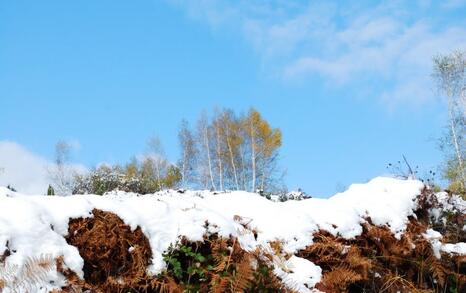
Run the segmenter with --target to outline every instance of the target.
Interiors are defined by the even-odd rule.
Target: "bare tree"
[[[194,170],[195,166],[194,165],[196,161],[197,153],[195,139],[190,129],[187,121],[183,119],[178,136],[179,142],[181,149],[182,154],[178,165],[181,173],[182,187],[186,188],[188,183],[192,180],[192,174]]]
[[[158,189],[163,189],[163,184],[162,179],[165,174],[168,165],[162,143],[161,142],[158,136],[153,136],[148,139],[147,145],[149,152],[145,159],[151,162],[155,169],[155,173],[158,187]]]
[[[53,183],[54,189],[58,195],[67,195],[71,193],[73,185],[73,170],[69,164],[70,154],[72,148],[70,144],[63,140],[61,140],[56,143],[55,148],[55,153],[54,166],[48,169],[49,175]]]
[[[225,190],[224,185],[224,157],[225,159],[224,152],[224,140],[222,135],[221,114],[220,115],[217,109],[216,111],[216,115],[214,120],[213,121],[213,127],[215,131],[215,146],[217,166],[218,172],[218,176],[219,186],[220,190]]]
[[[217,190],[214,178],[213,169],[211,150],[211,145],[212,133],[206,113],[202,113],[201,117],[198,121],[198,128],[200,144],[203,147],[201,148],[205,159],[205,163],[203,167],[203,173],[207,173],[203,176],[207,175],[209,179],[204,179],[204,182],[208,182],[210,179],[210,185],[213,190]]]
[[[248,121],[248,125],[250,137],[251,156],[252,176],[252,187],[251,191],[254,192],[256,191],[256,130],[255,126],[256,127],[255,123],[256,123],[255,119],[251,117]]]
[[[466,56],[465,52],[456,51],[451,54],[434,58],[434,77],[437,82],[439,91],[446,96],[448,106],[449,120],[449,124],[451,135],[451,141],[453,145],[461,179],[461,185],[464,190],[466,183],[466,177],[463,156],[465,144],[464,138],[459,135],[462,123],[457,123],[466,117],[466,104],[465,100],[466,92]]]

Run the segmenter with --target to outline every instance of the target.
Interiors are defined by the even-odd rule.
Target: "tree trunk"
[[[224,190],[223,173],[223,168],[220,141],[220,132],[219,121],[216,121],[215,124],[216,130],[217,144],[216,146],[218,163],[219,173],[219,178],[220,190]]]
[[[160,163],[156,157],[155,162],[155,164],[157,180],[158,189],[161,190],[162,188],[160,172],[160,167],[159,163]]]
[[[184,149],[183,154],[182,171],[181,173],[182,177],[182,187],[185,188],[186,188],[186,174],[187,156],[187,151],[188,150]]]
[[[261,186],[260,188],[262,192],[265,190],[265,177],[266,179],[265,172],[265,168],[264,168],[261,178]]]
[[[228,134],[227,135],[227,143],[229,151],[230,158],[233,170],[234,177],[236,188],[236,190],[239,190],[239,185],[237,173],[236,166],[234,159],[233,151],[232,148],[231,143],[229,139]]]
[[[208,166],[211,184],[212,188],[215,190],[217,190],[215,184],[213,176],[211,159],[210,152],[210,147],[209,142],[208,131],[207,127],[204,127],[204,142],[207,154]]]
[[[465,188],[466,180],[466,176],[464,170],[463,160],[461,152],[458,141],[456,130],[456,125],[455,121],[452,107],[450,107],[450,124],[453,140],[454,145],[460,171],[461,178],[462,180],[461,184],[463,188]]]
[[[246,183],[246,174],[245,176],[246,169],[245,162],[244,151],[242,146],[240,146],[240,150],[241,164],[241,180],[242,190],[247,190]]]
[[[235,182],[236,190],[239,190],[239,185],[237,172],[236,167],[236,163],[235,163],[233,151],[230,138],[230,134],[229,125],[226,123],[224,123],[225,132],[226,140],[230,158],[230,161],[232,165],[233,173]]]
[[[251,152],[252,172],[252,190],[250,191],[255,192],[256,190],[256,152],[255,137],[255,133],[252,120],[250,122],[251,146]]]

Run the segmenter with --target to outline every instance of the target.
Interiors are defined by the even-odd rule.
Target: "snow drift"
[[[85,265],[79,249],[67,242],[70,220],[92,218],[96,210],[115,214],[133,231],[139,229],[148,240],[151,256],[146,269],[148,276],[157,276],[167,271],[167,263],[164,255],[180,241],[202,242],[210,235],[217,235],[221,238],[235,239],[245,252],[260,252],[270,256],[268,262],[274,273],[289,290],[304,292],[333,291],[319,285],[323,279],[323,268],[302,253],[313,246],[317,233],[324,234],[346,247],[350,247],[352,242],[365,233],[368,225],[382,227],[397,240],[402,240],[410,223],[419,217],[418,210],[428,203],[427,217],[436,223],[446,224],[445,214],[464,214],[466,210],[465,202],[458,197],[452,197],[444,193],[433,194],[427,199],[421,195],[426,194],[426,187],[419,181],[378,177],[365,184],[354,184],[346,191],[327,199],[312,198],[298,201],[273,202],[257,194],[238,192],[215,193],[206,191],[163,191],[153,194],[145,195],[117,192],[110,193],[103,196],[91,195],[75,195],[66,197],[50,196],[25,196],[0,187],[0,288],[5,292],[21,291],[22,286],[27,286],[31,292],[48,292],[65,287],[70,280],[64,271],[72,272],[79,279],[86,278],[83,269]],[[443,254],[463,257],[466,253],[466,244],[461,242],[455,243],[443,243],[441,231],[436,231],[432,225],[425,224],[419,233],[427,241],[438,258]],[[39,278],[26,279],[25,270],[31,260],[45,258],[60,259],[59,263],[53,263],[51,269],[44,270]],[[276,249],[277,242],[281,248]],[[21,281],[28,279],[27,284]]]

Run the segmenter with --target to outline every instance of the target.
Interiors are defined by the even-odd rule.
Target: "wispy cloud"
[[[411,101],[421,102],[431,97],[430,84],[431,59],[435,54],[448,52],[458,48],[466,48],[466,21],[459,19],[442,20],[440,24],[431,19],[431,14],[435,12],[430,1],[410,2],[411,8],[405,2],[391,1],[363,6],[353,2],[348,3],[323,1],[319,2],[282,1],[278,0],[265,3],[261,1],[192,1],[172,0],[171,2],[186,10],[191,18],[207,22],[214,30],[230,30],[240,34],[253,46],[267,68],[273,69],[274,75],[286,82],[316,76],[323,77],[329,84],[342,86],[354,82],[363,84],[382,83],[386,86],[382,89],[371,94],[391,103]],[[442,5],[451,8],[461,6],[464,1],[452,0]]]

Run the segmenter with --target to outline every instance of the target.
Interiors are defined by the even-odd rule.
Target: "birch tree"
[[[212,133],[206,113],[203,113],[198,121],[198,136],[200,143],[202,152],[204,156],[204,160],[202,160],[204,163],[202,167],[202,173],[201,175],[203,179],[205,185],[207,188],[207,183],[210,179],[210,185],[212,190],[217,190],[214,178],[212,158],[211,149]],[[208,176],[208,178],[205,177]]]
[[[215,115],[212,124],[213,131],[215,132],[215,160],[217,163],[218,185],[220,190],[225,190],[226,183],[227,177],[227,157],[228,159],[227,150],[227,139],[225,135],[225,130],[226,132],[225,126],[223,122],[223,110],[221,113],[218,109],[215,111]]]
[[[48,172],[53,185],[54,189],[58,195],[66,195],[70,194],[73,188],[73,181],[74,176],[73,171],[69,164],[70,154],[72,148],[70,144],[65,141],[61,140],[56,143],[55,148],[55,154],[54,165],[48,168]]]
[[[237,163],[239,155],[239,147],[243,140],[240,134],[240,127],[238,122],[231,110],[225,110],[221,113],[219,118],[222,132],[222,136],[224,140],[228,150],[228,154],[227,155],[228,159],[226,163],[230,166],[235,190],[239,190],[240,189]]]
[[[255,110],[251,110],[245,122],[245,127],[246,127],[249,138],[251,154],[251,168],[252,176],[251,180],[252,184],[251,191],[254,192],[256,191],[256,173],[257,153],[257,149],[256,134],[258,130],[260,117],[259,113]]]
[[[255,192],[258,186],[257,183],[258,178],[260,177],[259,186],[260,190],[265,190],[265,184],[271,176],[271,172],[275,169],[278,157],[278,150],[281,145],[281,139],[282,135],[280,130],[271,128],[268,122],[262,118],[261,114],[256,109],[251,109],[246,118],[244,124],[247,130],[249,144],[251,152],[251,191]]]
[[[466,88],[466,56],[465,52],[456,51],[448,55],[440,56],[434,58],[434,71],[433,75],[436,81],[440,93],[445,96],[448,106],[450,136],[450,142],[453,147],[454,151],[455,160],[451,162],[447,163],[447,170],[452,168],[457,170],[457,176],[462,190],[465,190],[466,180],[464,157],[466,143],[464,135],[465,129],[466,106],[465,102]]]
[[[179,144],[181,149],[181,157],[178,164],[180,170],[181,176],[182,187],[186,188],[193,178],[193,174],[197,157],[197,153],[194,135],[190,129],[187,121],[183,119],[178,135]]]
[[[152,136],[147,140],[148,151],[149,151],[145,159],[151,162],[154,168],[155,173],[159,190],[163,188],[163,181],[162,179],[165,175],[168,164],[162,144],[158,136]]]
[[[278,167],[279,149],[281,145],[281,131],[277,128],[272,128],[256,109],[252,109],[245,115],[238,116],[231,110],[225,109],[221,111],[216,111],[214,116],[210,119],[204,112],[198,121],[196,133],[192,134],[183,124],[179,133],[181,150],[180,169],[182,174],[186,174],[187,166],[192,164],[192,170],[198,176],[190,176],[190,181],[196,185],[215,190],[236,189],[255,191],[259,189],[263,190],[271,188],[277,181],[280,167]],[[187,162],[190,157],[195,158],[192,162]]]

